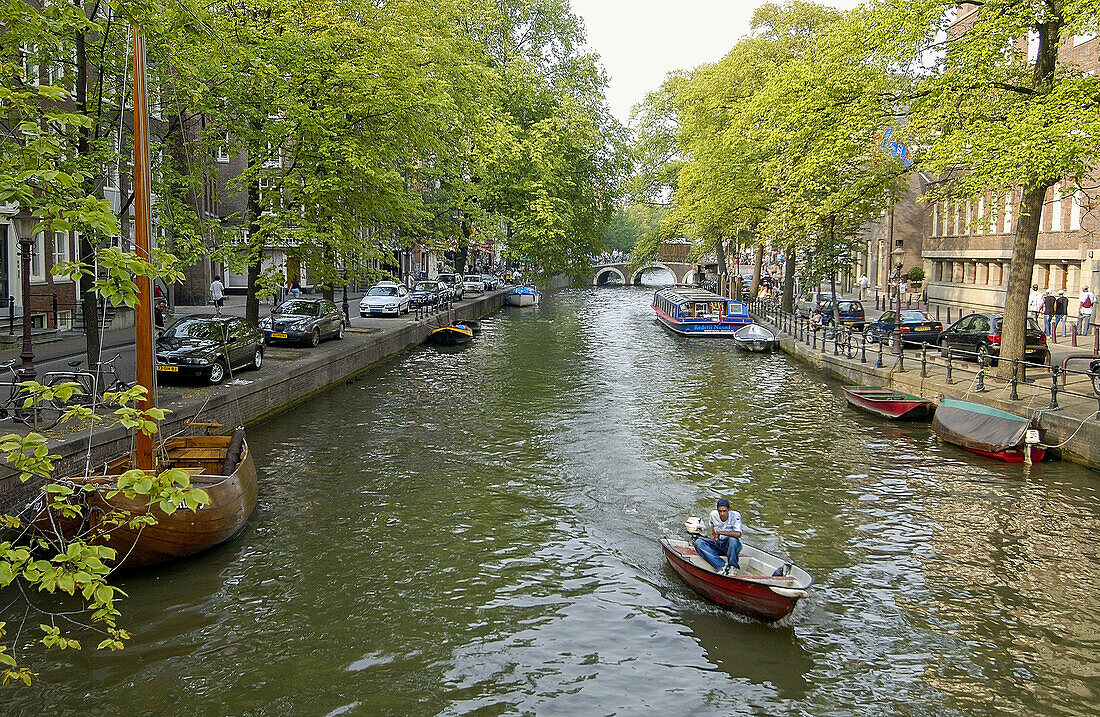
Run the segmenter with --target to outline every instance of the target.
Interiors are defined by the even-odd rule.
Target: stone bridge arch
[[[610,282],[610,276],[617,276],[621,284],[627,285],[627,279],[621,267],[617,265],[608,265],[606,266],[597,267],[592,282],[594,286],[602,285]]]

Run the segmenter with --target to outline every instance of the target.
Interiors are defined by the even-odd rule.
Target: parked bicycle
[[[73,394],[70,403],[87,406],[104,403],[104,394],[110,392],[121,392],[130,389],[135,383],[124,381],[115,366],[115,361],[122,355],[119,353],[109,360],[97,362],[94,370],[80,370],[83,360],[71,360],[67,362],[71,370],[48,372],[44,379],[44,385],[53,388],[65,383],[75,383],[80,392]],[[56,407],[64,409],[64,404],[59,403]]]
[[[25,405],[30,395],[21,384],[22,379],[15,367],[19,359],[13,359],[0,365],[11,373],[10,390],[5,400],[0,405],[0,419],[10,418],[36,430],[48,430],[58,423],[63,413],[54,402],[46,401],[29,406]]]

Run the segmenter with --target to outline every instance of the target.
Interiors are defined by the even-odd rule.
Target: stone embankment
[[[988,367],[981,373],[977,364],[957,357],[949,360],[941,356],[938,348],[908,348],[901,357],[876,343],[865,343],[857,334],[849,347],[822,340],[822,333],[809,331],[794,318],[763,306],[755,306],[751,312],[755,320],[775,333],[782,351],[849,385],[870,385],[887,387],[940,402],[945,397],[974,401],[1032,419],[1041,432],[1042,443],[1053,448],[1064,459],[1100,469],[1100,401],[1093,390],[1090,378],[1080,371],[1087,366],[1079,362],[1070,362],[1071,373],[1052,372],[1051,367],[1031,367],[1015,387]],[[1058,368],[1068,352],[1060,349],[1055,355],[1053,365]],[[1089,355],[1082,350],[1074,353],[1084,356]]]
[[[383,328],[348,327],[343,340],[329,340],[314,349],[281,349],[278,358],[271,349],[262,368],[256,372],[238,372],[232,380],[220,386],[172,392],[176,398],[160,402],[160,407],[172,411],[159,428],[162,436],[186,432],[188,421],[215,422],[228,426],[258,424],[362,373],[371,367],[422,343],[433,328],[457,319],[473,319],[503,307],[507,291],[497,291],[459,304],[449,311],[416,320],[395,320]],[[60,455],[54,475],[83,473],[86,462],[94,466],[131,449],[131,435],[119,425],[94,431],[77,431],[49,440],[50,452]],[[4,466],[0,471],[0,514],[19,510],[37,494],[33,487],[20,482],[17,474]]]

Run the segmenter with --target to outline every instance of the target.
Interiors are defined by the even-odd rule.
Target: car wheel
[[[996,359],[991,356],[988,347],[984,342],[977,347],[977,360],[984,366],[996,366]]]
[[[344,332],[345,326],[343,322],[341,321],[336,332],[335,337],[338,340],[342,340],[344,337]]]
[[[258,346],[254,353],[252,361],[250,365],[251,370],[258,370],[261,368],[263,361],[263,349]]]
[[[220,359],[211,365],[210,373],[208,379],[210,384],[215,385],[220,384],[224,381],[226,374],[226,369],[223,361]]]
[[[865,343],[874,343],[875,339],[874,333],[872,329],[869,327],[863,331],[864,339]]]
[[[315,327],[311,332],[309,338],[309,345],[312,347],[317,347],[320,342],[320,333],[319,329]]]
[[[404,314],[408,315],[410,313],[411,309],[411,305],[409,305],[407,304],[404,311]]]
[[[1092,374],[1092,383],[1094,391],[1097,395],[1100,395],[1100,372]]]

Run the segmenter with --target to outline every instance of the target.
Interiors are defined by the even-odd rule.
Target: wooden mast
[[[133,118],[135,205],[135,249],[139,259],[150,260],[150,232],[151,196],[148,139],[145,42],[138,27],[133,26]],[[153,373],[152,316],[150,282],[149,276],[135,276],[139,297],[135,318],[136,382],[146,388],[146,396],[138,405],[139,410],[147,410],[152,407]],[[137,431],[133,467],[148,471],[153,467],[153,437]]]

